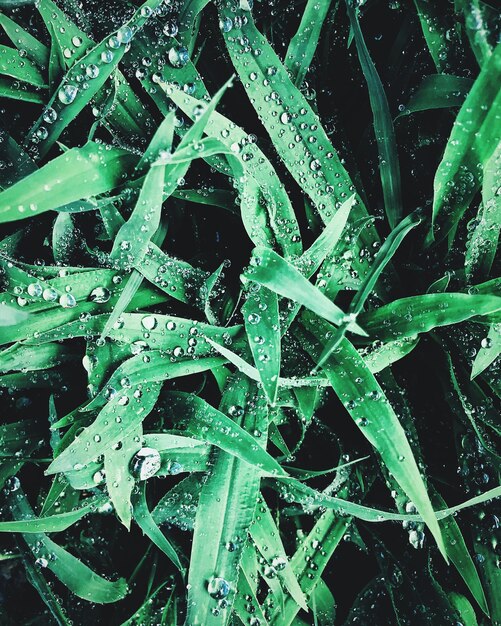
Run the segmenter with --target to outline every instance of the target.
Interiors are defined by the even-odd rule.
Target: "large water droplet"
[[[110,292],[107,288],[103,287],[96,287],[90,294],[89,299],[96,303],[106,303],[110,298]]]
[[[169,61],[173,67],[179,68],[184,66],[188,63],[189,59],[189,55],[188,51],[185,47],[181,46],[173,47],[169,50],[168,57]]]
[[[59,298],[59,302],[62,307],[65,308],[71,308],[75,306],[76,306],[76,301],[75,297],[71,294],[69,293],[65,293]]]
[[[137,452],[132,459],[131,464],[131,473],[139,480],[147,480],[156,474],[159,470],[161,466],[161,459],[160,454],[156,449],[145,447]]]
[[[226,598],[229,594],[231,589],[229,583],[224,578],[218,577],[213,577],[208,583],[207,589],[210,596],[216,599],[222,599]]]
[[[71,84],[67,84],[59,89],[58,93],[58,97],[61,103],[67,105],[72,103],[75,99],[77,95],[78,91],[78,87]]]

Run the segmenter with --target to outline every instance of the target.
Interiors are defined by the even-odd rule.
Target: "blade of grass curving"
[[[484,592],[481,581],[465,542],[459,526],[453,516],[449,516],[441,522],[440,526],[446,547],[447,554],[466,584],[482,611],[489,617],[489,612]],[[446,504],[442,497],[435,490],[433,498],[437,506],[445,508]]]
[[[35,123],[28,134],[26,140],[26,146],[34,146],[39,158],[43,157],[58,139],[64,130],[80,113],[91,100],[100,90],[113,72],[126,51],[127,45],[136,33],[145,23],[151,15],[151,11],[144,13],[143,8],[154,10],[161,4],[162,0],[147,0],[135,13],[133,17],[124,25],[81,57],[77,66],[72,66],[68,71],[59,87],[48,103],[48,107],[54,110],[57,116],[52,124],[46,126],[42,115]],[[81,65],[86,67],[87,89],[80,89],[77,77],[81,72]],[[41,127],[45,128],[44,138],[37,141],[37,132]],[[112,46],[108,45],[111,40]]]
[[[98,603],[112,603],[125,597],[127,587],[124,579],[120,579],[115,582],[108,581],[95,573],[82,562],[48,538],[44,533],[23,535],[24,539],[35,556],[66,586],[77,596],[88,601]],[[33,517],[33,513],[22,491],[18,489],[9,499],[12,512],[17,519],[29,519]]]
[[[488,334],[482,341],[473,363],[471,374],[471,380],[479,375],[486,369],[491,366],[501,353],[501,324],[494,324],[489,327]]]
[[[437,71],[441,73],[449,69],[456,64],[456,52],[460,47],[460,39],[458,34],[454,28],[450,28],[447,22],[447,11],[440,10],[439,6],[428,0],[414,0],[414,2],[421,25],[422,32],[431,56]]]
[[[362,358],[349,341],[343,339],[337,351],[331,355],[329,362],[324,365],[324,370],[335,392],[362,433],[381,456],[382,461],[420,512],[434,537],[441,552],[446,559],[446,554],[440,530],[422,477],[416,462],[405,432],[379,384],[364,362]],[[326,331],[326,324],[318,321],[312,323],[311,319],[305,318],[306,327],[313,336],[313,341],[307,337],[302,337],[307,342],[307,350],[315,358],[318,354],[319,348]]]
[[[464,102],[473,84],[472,80],[468,78],[446,74],[433,74],[425,77],[419,87],[412,95],[404,109],[397,117],[397,119],[417,112],[454,107],[460,107]]]
[[[291,74],[291,78],[296,87],[301,87],[315,54],[318,44],[322,27],[329,12],[332,0],[327,0],[319,4],[316,0],[308,0],[305,7],[298,30],[290,41],[285,58],[284,64]],[[339,3],[336,1],[333,11],[337,9]]]
[[[154,407],[160,392],[160,385],[151,383],[146,390],[142,390],[140,386],[134,385],[125,390],[123,394],[116,393],[99,413],[95,421],[81,432],[54,460],[44,473],[48,474],[69,471],[79,467],[84,467],[103,454],[113,445],[125,440],[129,434],[133,433]],[[139,391],[141,395],[137,398],[133,396],[133,391]]]
[[[74,148],[55,158],[38,170],[0,193],[0,222],[7,222],[31,217],[49,210],[53,210],[91,195],[97,195],[110,191],[119,184],[125,171],[129,169],[136,159],[132,154],[124,150],[105,146],[90,142],[81,148]],[[47,185],[52,193],[46,191]]]
[[[339,325],[346,321],[346,314],[330,300],[316,287],[312,284],[292,265],[272,250],[264,247],[254,249],[254,261],[251,265],[243,274],[244,279],[255,282],[282,296],[301,304],[318,315],[328,320],[334,324]],[[348,329],[357,334],[366,334],[356,323],[350,322]]]
[[[233,420],[221,411],[216,409],[199,397],[181,392],[169,392],[167,398],[167,406],[174,419],[178,416],[182,416],[181,421],[187,421],[184,425],[187,433],[194,438],[215,445],[228,454],[237,456],[241,460],[270,475],[287,475],[275,459],[262,447],[256,445],[254,437]]]
[[[322,574],[337,547],[342,539],[350,524],[350,519],[340,519],[331,511],[327,511],[319,517],[312,529],[298,547],[291,561],[292,569],[299,582],[305,596],[309,599],[321,579]],[[286,597],[284,611],[275,614],[275,618],[272,623],[281,626],[290,626],[294,620],[301,607],[290,597]],[[315,567],[311,567],[312,562]]]
[[[26,573],[26,577],[29,582],[35,589],[44,603],[48,608],[58,626],[71,626],[71,623],[57,597],[39,569],[33,564],[30,552],[27,547],[18,540],[17,544],[22,556],[22,560]]]
[[[395,228],[402,215],[402,204],[400,170],[395,133],[387,99],[383,85],[368,51],[358,20],[356,12],[351,0],[346,0],[346,6],[358,53],[359,61],[367,83],[373,118],[374,131],[379,153],[379,169],[383,193],[385,211],[390,228]]]
[[[354,296],[347,313],[347,320],[355,320],[362,311],[369,296],[373,290],[380,276],[396,252],[401,243],[408,233],[420,223],[420,219],[416,214],[413,214],[403,219],[392,231],[381,247],[370,269],[364,279],[359,289]],[[330,355],[337,347],[342,340],[349,325],[349,321],[345,321],[337,330],[333,337],[327,344],[323,350],[316,368],[320,368],[326,362]]]
[[[247,11],[236,9],[231,1],[227,0],[220,8],[220,22],[229,25],[222,32],[233,64],[240,77],[251,103],[271,138],[274,146],[292,176],[313,202],[325,223],[331,219],[342,202],[353,193],[353,184],[313,110],[304,96],[293,84],[280,60],[263,35],[257,30],[251,14]],[[374,228],[368,227],[362,234],[361,247],[371,244],[378,239]],[[368,215],[360,199],[351,216],[355,219]]]
[[[419,334],[428,332],[438,327],[461,323],[466,320],[480,316],[485,316],[499,312],[501,305],[501,298],[497,296],[456,293],[432,293],[400,299],[360,316],[360,322],[371,338],[375,338],[385,341],[400,340],[413,337]]]
[[[51,533],[64,531],[88,514],[96,511],[98,507],[106,501],[106,496],[97,496],[83,501],[83,505],[75,510],[43,517],[24,519],[13,521],[4,521],[0,522],[0,532],[27,533]]]
[[[188,580],[187,623],[223,626],[229,622],[238,582],[238,566],[245,536],[254,517],[257,499],[259,495],[260,472],[231,454],[220,450],[215,453],[214,464],[202,488],[197,509]],[[266,446],[267,412],[253,385],[238,375],[229,381],[222,400],[221,412],[230,412],[231,407],[241,407],[234,419],[246,431],[263,433],[254,442],[253,447]],[[224,604],[217,603],[222,599],[226,600]]]
[[[307,611],[307,607],[306,600],[299,584],[292,566],[287,557],[280,535],[279,529],[265,500],[261,497],[258,502],[258,508],[259,514],[255,519],[250,528],[250,534],[257,548],[264,559],[267,559],[278,574],[288,592],[300,608]]]
[[[143,481],[139,488],[138,492],[134,497],[133,502],[134,520],[139,526],[143,532],[171,561],[183,575],[185,571],[176,550],[158,527],[148,507],[146,496],[146,481]]]
[[[0,75],[4,75],[24,82],[30,85],[41,88],[46,88],[47,84],[41,72],[36,64],[30,60],[21,56],[18,50],[0,44]]]
[[[434,193],[432,217],[433,231],[429,237],[431,241],[436,234],[441,239],[446,236],[453,237],[458,224],[479,187],[481,170],[477,164],[485,165],[501,139],[501,126],[499,122],[501,107],[501,91],[499,87],[501,80],[501,46],[499,43],[494,52],[482,69],[459,112],[434,179]]]
[[[219,138],[234,152],[239,161],[258,186],[268,207],[268,217],[273,233],[285,256],[294,256],[301,253],[301,240],[298,224],[289,198],[271,163],[255,142],[254,138],[249,135],[223,115],[214,111],[206,125],[205,132],[210,136]],[[180,91],[169,86],[167,93],[177,106],[192,119],[202,102]],[[252,228],[247,228],[252,240]],[[266,240],[270,239],[269,235],[265,235]]]
[[[18,49],[25,51],[28,58],[35,62],[38,67],[43,68],[47,67],[49,56],[49,52],[48,48],[34,37],[27,31],[5,14],[0,14],[0,24],[11,41]]]
[[[478,0],[455,0],[455,10],[463,13],[465,20],[465,30],[477,62],[482,68],[485,63],[492,55],[493,51],[490,39],[491,32],[493,24],[489,24],[488,16],[488,12],[492,11],[493,23],[498,17],[498,12],[487,4]]]
[[[130,431],[125,437],[114,444],[104,452],[104,470],[107,489],[116,513],[122,524],[129,530],[132,519],[132,511],[131,498],[135,483],[134,479],[129,469],[129,465],[132,458],[141,448],[141,439],[143,431],[141,424]]]
[[[465,258],[465,271],[469,283],[488,278],[497,252],[501,219],[501,196],[498,191],[499,187],[498,183],[501,178],[501,141],[485,165],[483,171],[482,194],[482,203],[477,214],[476,225],[467,244]]]
[[[262,286],[256,291],[250,289],[245,302],[242,308],[247,338],[261,382],[269,401],[273,405],[276,400],[280,373],[281,353],[281,332],[277,294]]]

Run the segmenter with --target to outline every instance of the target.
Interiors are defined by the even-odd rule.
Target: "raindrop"
[[[27,290],[29,295],[33,297],[38,297],[42,296],[43,290],[43,289],[40,283],[32,283],[28,285]]]
[[[153,330],[156,328],[157,324],[158,323],[156,318],[153,315],[149,315],[144,317],[141,319],[141,324],[143,328],[149,331]]]
[[[156,474],[159,470],[161,466],[161,460],[160,453],[156,449],[145,447],[137,452],[132,459],[131,464],[131,472],[138,480],[147,480]]]
[[[188,63],[189,59],[189,55],[188,51],[185,47],[181,46],[173,47],[169,50],[168,57],[169,61],[173,67],[179,68],[183,67]]]
[[[61,295],[59,299],[59,304],[64,308],[71,308],[75,306],[76,306],[76,300],[74,296],[71,294],[67,293],[62,295]]]
[[[67,105],[72,103],[75,99],[77,95],[78,91],[78,87],[71,84],[67,84],[59,89],[58,93],[58,97],[61,103]]]
[[[111,296],[110,292],[107,288],[103,287],[96,287],[90,294],[89,298],[92,302],[99,303],[99,304],[108,302]]]
[[[43,114],[43,121],[49,124],[53,124],[56,121],[58,116],[56,111],[52,108],[50,107],[45,110]]]
[[[207,589],[210,596],[216,599],[224,599],[229,595],[230,591],[230,583],[223,578],[219,577],[213,577],[208,583]]]
[[[86,68],[86,76],[91,79],[96,79],[99,75],[100,71],[98,66],[94,64],[89,64]]]

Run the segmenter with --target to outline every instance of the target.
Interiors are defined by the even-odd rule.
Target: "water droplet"
[[[104,50],[101,54],[101,60],[105,63],[110,63],[114,60],[114,55],[112,51],[110,50]]]
[[[189,55],[188,51],[185,47],[181,46],[177,46],[170,49],[168,55],[168,59],[172,66],[177,68],[184,67],[188,63],[189,59]]]
[[[133,31],[130,27],[125,25],[118,30],[117,34],[117,38],[119,42],[125,44],[129,43],[132,39],[133,35]]]
[[[280,121],[284,124],[288,124],[289,123],[291,119],[291,115],[287,112],[283,112],[280,117]]]
[[[32,283],[28,285],[27,290],[29,295],[33,297],[39,297],[42,295],[43,291],[42,285],[39,283]]]
[[[108,44],[109,48],[114,49],[119,49],[121,45],[121,41],[115,34],[108,39]]]
[[[207,589],[210,596],[216,599],[222,599],[226,598],[229,594],[231,589],[230,584],[224,578],[218,577],[214,577],[208,582]]]
[[[56,300],[58,296],[57,291],[50,287],[43,290],[43,299],[48,302],[52,302]]]
[[[100,72],[99,68],[97,65],[93,64],[89,64],[86,68],[86,76],[89,78],[94,79],[98,77]]]
[[[281,556],[277,556],[272,560],[271,565],[278,571],[283,571],[287,565],[287,559]]]
[[[220,30],[225,33],[227,33],[231,31],[233,27],[233,22],[231,18],[229,17],[225,17],[221,19],[220,18],[219,24]]]
[[[97,287],[93,289],[88,298],[93,302],[98,303],[105,303],[109,301],[111,295],[109,290],[104,287]]]
[[[160,454],[157,449],[145,447],[138,451],[134,456],[131,462],[131,472],[138,480],[147,480],[156,474],[159,470],[161,466],[161,459]]]
[[[166,36],[171,37],[176,37],[178,33],[178,26],[176,22],[172,20],[168,20],[170,21],[167,21],[163,28],[163,32]]]
[[[174,331],[176,328],[176,323],[173,321],[168,321],[166,324],[166,326],[167,330],[172,331]]]
[[[481,340],[481,347],[485,349],[488,349],[492,347],[493,343],[492,339],[488,337],[486,337]]]
[[[310,163],[310,169],[313,171],[317,171],[321,169],[321,164],[319,160],[317,159],[313,159]]]
[[[158,323],[156,318],[152,315],[144,316],[141,320],[141,324],[143,328],[150,331],[155,329]]]
[[[251,313],[247,318],[249,323],[254,325],[259,323],[261,319],[260,315],[259,315],[255,313]]]
[[[67,105],[72,103],[75,99],[77,95],[78,91],[78,87],[72,84],[67,84],[59,89],[58,93],[58,97],[61,103]]]
[[[58,116],[56,111],[52,108],[50,107],[45,110],[43,114],[43,121],[49,124],[53,124],[56,121]]]
[[[61,295],[59,299],[59,304],[64,308],[70,308],[75,307],[77,303],[75,298],[72,294],[68,293],[64,293],[66,294]]]
[[[234,405],[230,406],[228,411],[230,416],[233,417],[241,417],[244,413],[244,409],[242,406],[238,405]]]
[[[73,36],[75,37],[72,37],[72,44],[77,48],[81,46],[83,42],[81,38],[77,36]]]

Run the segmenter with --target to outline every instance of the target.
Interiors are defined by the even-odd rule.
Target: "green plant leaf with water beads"
[[[238,582],[238,564],[247,532],[254,517],[256,504],[259,493],[260,471],[223,450],[218,450],[215,454],[213,465],[200,493],[195,521],[193,543],[188,578],[187,621],[194,624],[215,625],[228,624]],[[236,424],[246,432],[260,431],[261,436],[254,440],[253,448],[259,448],[266,445],[267,423],[267,412],[254,387],[239,376],[229,380],[222,401],[221,412],[231,412],[231,407],[242,407],[234,417]]]
[[[9,38],[19,51],[26,55],[30,59],[35,62],[38,67],[42,68],[46,67],[49,57],[49,51],[47,47],[41,43],[27,31],[5,14],[0,14],[0,24]]]
[[[111,582],[94,573],[90,568],[64,549],[55,543],[44,534],[24,534],[24,539],[35,556],[43,566],[52,571],[59,580],[71,590],[74,594],[87,601],[98,603],[111,603],[123,598],[128,590],[124,579],[120,579],[115,582]],[[19,491],[9,499],[13,515],[18,519],[29,519],[33,517],[33,513],[24,495]]]
[[[146,481],[143,481],[139,488],[139,493],[133,498],[134,521],[138,524],[141,529],[162,552],[171,560],[181,573],[185,572],[175,548],[158,527],[148,507],[146,496]]]
[[[255,248],[254,253],[254,262],[249,269],[245,271],[243,275],[246,280],[255,282],[282,296],[301,304],[315,313],[334,324],[339,325],[346,321],[346,316],[342,310],[330,300],[316,287],[312,284],[293,266],[272,250],[267,248]],[[366,333],[353,320],[347,328],[353,332],[362,335]]]
[[[78,201],[89,195],[96,195],[108,192],[119,185],[125,172],[132,166],[136,159],[133,155],[122,149],[112,148],[90,142],[81,148],[74,148],[54,159],[16,184],[0,193],[0,222],[6,222],[29,218],[50,210],[55,210],[72,202]]]
[[[26,140],[27,146],[35,140],[37,154],[42,158],[60,136],[63,131],[79,114],[104,85],[125,53],[126,47],[134,35],[145,23],[152,12],[144,13],[143,9],[156,9],[162,0],[147,0],[131,19],[120,28],[81,57],[77,66],[73,66],[69,69],[60,85],[48,104],[48,108],[54,111],[55,115],[51,123],[46,123],[43,115],[36,121],[29,133]],[[78,77],[83,70],[81,66],[85,67],[86,89],[80,89]],[[42,138],[37,142],[37,133],[41,128],[45,129],[42,134]]]
[[[360,322],[366,330],[370,337],[382,340],[393,340],[409,338],[432,330],[437,327],[457,324],[469,319],[497,313],[501,307],[501,300],[499,296],[491,295],[452,293],[432,293],[395,300],[391,303],[360,316]]]
[[[402,204],[400,170],[395,133],[387,99],[383,85],[368,51],[355,10],[350,0],[346,0],[346,5],[351,26],[357,48],[359,60],[367,83],[373,116],[374,131],[379,153],[379,169],[383,193],[384,207],[390,228],[394,229],[402,215]]]
[[[439,527],[425,486],[403,427],[375,378],[369,370],[360,355],[345,338],[339,346],[339,351],[332,354],[329,361],[324,364],[324,370],[331,383],[334,390],[363,434],[379,453],[385,465],[422,515],[434,537],[440,550],[445,557],[445,550]],[[318,324],[312,324],[311,320],[307,320],[307,327],[317,340],[309,344],[309,350],[314,358],[325,329]]]
[[[281,333],[277,293],[262,286],[258,291],[254,292],[250,289],[242,309],[248,342],[264,389],[271,404],[275,404],[279,381],[281,357]]]
[[[441,162],[435,176],[432,221],[433,219],[433,235],[441,239],[447,235],[453,238],[459,222],[472,200],[479,187],[482,168],[489,160],[501,139],[501,125],[499,121],[501,109],[501,93],[499,86],[501,79],[501,48],[499,44],[481,71],[458,114]]]

